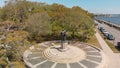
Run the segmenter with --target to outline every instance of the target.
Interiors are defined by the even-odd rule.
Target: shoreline
[[[120,30],[120,25],[115,24],[108,21],[107,21],[100,19],[96,19],[95,17],[94,21],[95,20],[102,24],[103,22],[105,24],[118,30]]]

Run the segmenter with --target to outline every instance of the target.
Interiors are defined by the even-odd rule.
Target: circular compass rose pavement
[[[108,68],[106,67],[107,65],[107,61],[106,57],[102,51],[102,50],[89,44],[87,44],[80,42],[70,42],[70,44],[66,44],[67,47],[65,51],[61,51],[59,50],[61,43],[58,41],[47,41],[49,42],[44,42],[34,46],[32,46],[27,50],[25,51],[23,55],[23,59],[27,66],[31,68]]]

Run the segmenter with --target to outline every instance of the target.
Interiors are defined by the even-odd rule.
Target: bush
[[[0,68],[6,68],[7,64],[8,64],[6,59],[7,58],[4,57],[0,58]]]

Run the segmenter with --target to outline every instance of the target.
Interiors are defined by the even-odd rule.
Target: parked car
[[[113,35],[109,34],[108,33],[107,39],[111,40],[115,40],[115,37]]]
[[[120,42],[117,42],[117,47],[120,51]]]
[[[118,42],[117,45],[120,46],[120,42]]]
[[[110,33],[105,30],[103,30],[102,32],[105,36],[105,34],[109,34]]]
[[[107,37],[108,37],[109,33],[104,33],[104,36]]]
[[[97,23],[93,24],[96,26],[99,24]]]
[[[99,27],[99,29],[102,33],[105,29],[103,27]]]

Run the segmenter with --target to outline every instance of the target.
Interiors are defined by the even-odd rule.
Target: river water
[[[97,18],[97,19],[101,19],[109,22],[112,23],[119,25],[120,25],[120,16],[112,16],[110,17],[100,16],[98,17]]]

